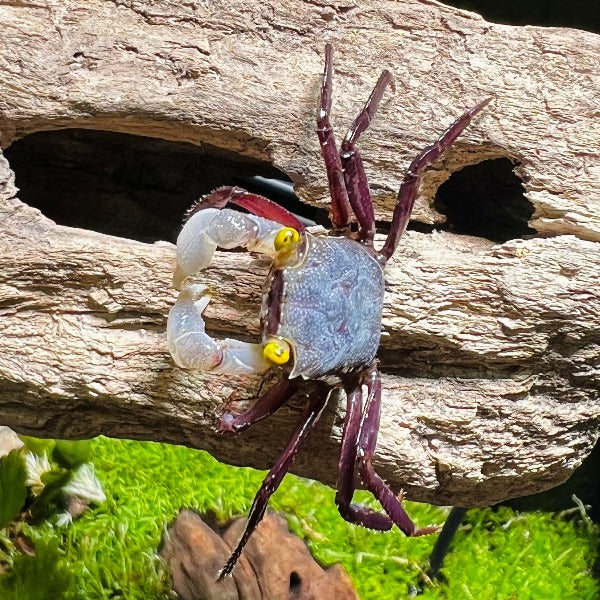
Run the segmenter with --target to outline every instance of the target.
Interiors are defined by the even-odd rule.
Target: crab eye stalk
[[[296,229],[289,227],[284,227],[275,235],[274,244],[275,250],[280,253],[286,253],[293,249],[298,243],[300,238],[299,233]]]
[[[278,365],[282,365],[286,363],[290,360],[290,346],[285,340],[271,340],[264,345],[263,354],[265,358]]]

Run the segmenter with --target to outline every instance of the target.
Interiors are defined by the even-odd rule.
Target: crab
[[[392,81],[390,72],[384,69],[368,99],[351,126],[338,151],[330,120],[332,93],[332,47],[327,45],[317,117],[317,135],[329,180],[331,232],[314,232],[294,215],[269,199],[236,187],[220,187],[195,205],[177,240],[177,264],[173,285],[181,291],[168,317],[167,334],[170,352],[177,366],[217,374],[257,374],[276,368],[281,371],[281,380],[254,401],[245,412],[235,415],[225,411],[218,426],[222,433],[239,432],[275,412],[294,395],[303,379],[313,383],[305,409],[289,442],[265,478],[254,499],[242,537],[219,575],[219,580],[231,573],[246,543],[264,515],[270,496],[275,492],[334,391],[343,390],[346,399],[335,501],[344,520],[382,532],[396,526],[409,537],[437,532],[437,527],[416,528],[403,507],[401,495],[396,495],[374,469],[373,463],[379,427],[382,389],[376,354],[380,342],[384,289],[384,269],[408,223],[424,168],[438,159],[489,101],[488,97],[460,116],[439,138],[412,161],[402,180],[387,239],[378,250],[373,244],[376,227],[373,205],[357,142],[373,118],[386,88]],[[265,284],[261,312],[262,342],[253,343],[230,339],[214,339],[206,333],[202,314],[209,302],[207,287],[188,280],[209,265],[217,247],[228,249],[239,247],[271,256],[273,263]],[[383,513],[351,502],[359,481],[382,505]],[[245,209],[245,213],[225,207],[231,203]]]

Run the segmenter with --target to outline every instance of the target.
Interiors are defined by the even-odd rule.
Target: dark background
[[[515,25],[534,25],[560,27],[570,27],[600,33],[600,0],[573,0],[569,1],[561,0],[454,0],[444,2],[445,4],[479,13],[487,20],[492,22]],[[599,63],[600,61],[600,41],[599,43]]]

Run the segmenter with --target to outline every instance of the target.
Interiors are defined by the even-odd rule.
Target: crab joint
[[[278,365],[282,365],[288,362],[290,358],[290,346],[286,341],[277,339],[278,340],[272,340],[266,343],[263,349],[263,354],[265,358]]]
[[[276,235],[274,239],[274,244],[275,250],[279,253],[288,253],[295,248],[299,241],[300,237],[299,233],[296,229],[289,227],[283,227]]]

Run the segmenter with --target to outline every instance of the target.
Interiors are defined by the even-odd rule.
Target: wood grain
[[[389,482],[417,500],[466,506],[487,504],[550,487],[565,479],[596,443],[600,423],[600,307],[598,285],[600,217],[599,36],[581,31],[493,25],[475,15],[429,2],[236,2],[209,3],[69,1],[0,5],[0,143],[3,148],[31,132],[70,127],[139,134],[223,150],[240,156],[270,161],[290,176],[304,201],[326,206],[326,181],[314,132],[314,112],[325,39],[336,45],[335,124],[342,129],[364,100],[382,67],[394,71],[397,91],[382,103],[381,113],[361,145],[374,194],[378,219],[389,219],[399,181],[409,160],[461,111],[491,93],[496,99],[447,155],[427,172],[414,217],[423,223],[442,225],[445,217],[433,208],[434,191],[454,170],[492,158],[512,158],[535,211],[530,223],[539,235],[502,244],[446,232],[408,232],[388,270],[381,357],[386,398],[376,466]],[[76,438],[100,434],[179,443],[206,449],[224,461],[263,468],[270,465],[289,434],[302,398],[244,435],[230,438],[214,433],[218,407],[225,401],[245,402],[263,383],[257,378],[214,377],[175,369],[165,348],[165,317],[175,297],[171,284],[175,248],[166,242],[147,244],[56,225],[19,200],[8,161],[1,159],[0,170],[0,422],[28,434]],[[201,276],[216,292],[207,314],[213,333],[257,336],[261,283],[268,266],[259,258],[239,253],[219,253],[216,263]],[[343,401],[333,402],[293,470],[333,485],[335,481]]]

